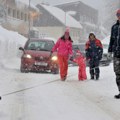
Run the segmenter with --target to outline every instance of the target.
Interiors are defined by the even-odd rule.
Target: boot
[[[120,92],[119,94],[114,96],[115,97],[113,98],[120,99]]]
[[[96,80],[99,80],[99,73],[94,74],[96,75]]]
[[[63,81],[65,81],[67,77],[66,76],[66,75],[60,79]]]
[[[96,79],[97,80],[99,80],[99,76],[97,74]]]
[[[93,76],[92,74],[91,79],[94,79],[94,75]]]

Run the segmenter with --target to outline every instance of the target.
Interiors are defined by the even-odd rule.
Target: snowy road
[[[0,94],[4,96],[0,103],[0,120],[119,120],[120,118],[120,100],[116,100],[112,97],[117,93],[117,88],[115,83],[114,78],[115,77],[112,69],[112,65],[108,67],[101,67],[101,78],[99,81],[95,81],[89,80],[89,73],[88,76],[88,80],[86,81],[78,81],[77,78],[77,67],[69,67],[69,73],[70,77],[64,82],[61,81],[57,79],[59,79],[59,75],[55,75],[44,73],[39,74],[33,73],[23,74],[19,72],[19,60],[16,64],[16,61],[10,61],[9,64],[7,62],[6,66],[2,66],[3,69],[0,70]],[[15,91],[19,91],[17,92],[12,94],[4,95]],[[50,81],[54,81],[55,82],[50,82]],[[88,70],[87,68],[87,72],[88,74]]]

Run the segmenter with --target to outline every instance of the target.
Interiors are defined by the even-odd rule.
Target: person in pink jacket
[[[69,28],[68,30],[67,28],[63,36],[60,38],[58,40],[52,49],[52,52],[57,51],[58,60],[59,64],[60,72],[60,76],[62,81],[65,81],[67,76],[68,67],[68,63],[69,55],[72,55],[72,44],[73,40],[72,42],[69,32]]]
[[[77,52],[74,59],[72,57],[70,60],[78,64],[79,68],[78,73],[78,80],[82,81],[87,79],[86,70],[86,59],[82,54],[81,52]]]

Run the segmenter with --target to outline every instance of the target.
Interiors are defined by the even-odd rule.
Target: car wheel
[[[50,71],[53,73],[54,74],[59,74],[59,69],[55,69]]]
[[[23,68],[22,66],[20,69],[21,73],[28,73],[29,71],[28,70]]]

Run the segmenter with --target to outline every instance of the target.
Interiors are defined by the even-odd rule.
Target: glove
[[[112,58],[112,52],[108,52],[107,57],[110,61]]]
[[[68,59],[71,61],[73,61],[73,56],[72,56]]]

